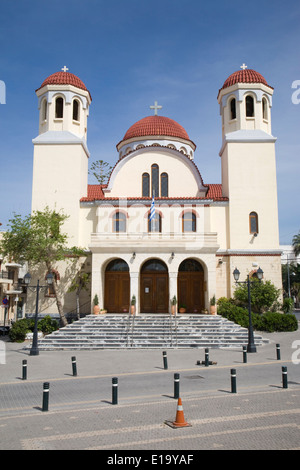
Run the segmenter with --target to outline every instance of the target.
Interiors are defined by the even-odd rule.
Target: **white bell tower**
[[[63,210],[69,217],[64,227],[69,236],[69,242],[71,246],[80,244],[79,229],[80,218],[79,213],[79,199],[87,195],[88,173],[88,163],[89,153],[86,140],[87,136],[87,121],[91,99],[90,94],[83,82],[74,74],[67,72],[67,67],[63,67],[62,71],[50,75],[35,92],[38,98],[39,118],[39,135],[33,140],[34,148],[32,203],[32,210],[42,210],[47,206],[58,211]]]
[[[268,253],[273,250],[279,250],[279,242],[275,146],[276,139],[271,132],[271,113],[273,89],[262,75],[243,64],[240,70],[229,76],[219,91],[218,98],[222,120],[222,146],[220,152],[222,164],[222,180],[223,196],[229,197],[227,241],[228,249],[232,252],[263,252]]]

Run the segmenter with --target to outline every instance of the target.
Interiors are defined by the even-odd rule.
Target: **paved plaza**
[[[269,343],[258,347],[256,353],[247,353],[247,362],[243,363],[243,352],[239,349],[209,349],[209,360],[215,363],[206,367],[196,362],[205,360],[205,349],[166,350],[168,370],[164,368],[162,349],[154,350],[40,351],[39,356],[30,356],[23,344],[11,343],[5,338],[0,339],[1,352],[0,375],[0,450],[101,450],[106,459],[118,459],[127,451],[128,455],[138,456],[140,451],[145,461],[152,462],[141,451],[150,451],[156,456],[159,450],[168,451],[170,455],[178,455],[179,451],[191,451],[195,463],[199,454],[195,451],[208,450],[266,449],[273,450],[300,449],[300,332],[291,333],[262,333],[263,337],[269,339]],[[174,373],[179,373],[179,388],[185,419],[192,426],[174,429],[167,425],[165,421],[175,421],[178,401],[174,396]],[[48,411],[42,411],[43,387],[44,382],[49,382]],[[118,377],[117,404],[112,403],[112,377]],[[232,393],[231,369],[236,369],[236,393]],[[282,367],[287,367],[287,388],[283,387]],[[72,356],[76,357],[77,376],[73,376]],[[23,380],[23,360],[27,360],[27,378]],[[276,343],[280,343],[280,359],[277,358]]]

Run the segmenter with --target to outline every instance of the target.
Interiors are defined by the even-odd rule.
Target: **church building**
[[[232,272],[237,267],[243,281],[249,273],[253,277],[259,267],[264,271],[264,280],[270,280],[281,290],[281,263],[279,243],[275,149],[276,138],[271,133],[271,114],[273,89],[261,74],[242,65],[241,69],[231,74],[219,89],[217,97],[220,109],[220,158],[221,184],[208,183],[197,164],[197,149],[187,130],[171,118],[162,116],[157,101],[152,108],[152,115],[143,117],[124,130],[124,137],[116,136],[116,161],[106,185],[88,184],[89,153],[87,139],[88,116],[92,100],[91,94],[80,78],[64,69],[49,76],[36,91],[39,113],[39,135],[33,139],[34,151],[32,210],[42,210],[47,206],[70,216],[63,227],[69,238],[69,245],[86,248],[87,257],[79,260],[72,273],[67,263],[59,263],[54,274],[58,280],[65,313],[75,309],[75,296],[67,291],[78,269],[91,273],[91,292],[80,300],[88,303],[87,312],[91,312],[94,295],[98,296],[100,306],[110,313],[128,313],[133,295],[136,299],[136,313],[170,313],[172,299],[176,296],[178,308],[184,304],[187,313],[203,313],[209,310],[210,298],[232,297],[235,284]],[[56,305],[50,293],[41,299],[43,313],[56,313]]]

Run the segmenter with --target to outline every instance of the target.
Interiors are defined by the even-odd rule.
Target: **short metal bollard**
[[[247,347],[245,346],[243,346],[243,363],[247,363]]]
[[[23,360],[22,363],[22,380],[27,380],[27,360]]]
[[[167,370],[168,368],[167,356],[167,352],[165,351],[163,351],[163,359],[164,369]]]
[[[207,347],[205,350],[205,367],[208,367],[209,365],[209,350]]]
[[[276,350],[277,360],[280,360],[281,358],[280,344],[277,343],[276,346]]]
[[[236,380],[236,369],[231,369],[231,393],[237,393]]]
[[[287,371],[287,367],[286,366],[282,366],[282,380],[283,388],[287,389],[288,387]]]
[[[76,358],[74,355],[71,359],[72,363],[72,368],[73,376],[77,376],[77,367]]]
[[[117,377],[113,377],[112,380],[112,403],[113,405],[117,405],[118,403],[118,379]]]
[[[180,396],[180,375],[179,373],[175,373],[174,376],[174,399],[178,399]]]
[[[43,412],[48,411],[49,403],[49,392],[50,384],[47,382],[46,381],[43,385],[43,395],[42,410]]]

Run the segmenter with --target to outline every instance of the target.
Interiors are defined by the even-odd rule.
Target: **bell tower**
[[[65,66],[62,70],[49,76],[35,92],[38,98],[39,120],[39,135],[33,140],[34,148],[33,180],[32,195],[32,210],[42,210],[47,206],[58,211],[62,209],[69,218],[65,223],[65,230],[69,236],[69,242],[71,246],[79,244],[79,200],[87,194],[89,152],[87,146],[87,121],[91,99],[90,94],[83,82],[75,75],[67,71]]]
[[[230,75],[224,83],[218,94],[218,99],[222,121],[222,144],[220,152],[222,173],[222,184],[223,196],[229,197],[229,202],[227,218],[227,250],[232,253],[253,254],[267,254],[272,252],[279,251],[279,242],[275,146],[276,139],[271,132],[271,113],[273,89],[261,74],[243,64],[240,70]]]

